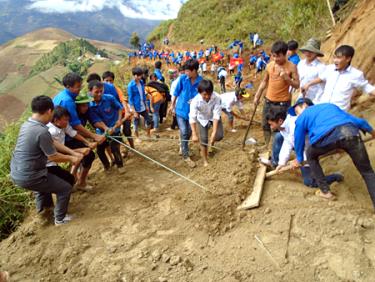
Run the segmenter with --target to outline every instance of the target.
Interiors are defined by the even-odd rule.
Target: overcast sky
[[[160,20],[175,18],[183,3],[188,0],[29,0],[30,4],[28,8],[37,10],[46,13],[58,13],[81,12],[101,11],[104,8],[117,8],[124,16],[134,18],[142,18]]]

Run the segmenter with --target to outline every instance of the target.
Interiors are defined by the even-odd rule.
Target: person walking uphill
[[[196,142],[200,141],[201,147],[201,154],[204,163],[204,167],[208,167],[208,146],[213,146],[215,142],[223,139],[224,135],[223,125],[221,119],[221,99],[219,95],[213,92],[214,89],[213,84],[210,80],[202,80],[198,86],[199,95],[196,95],[192,100],[190,106],[189,120],[192,131],[192,141]],[[208,136],[209,130],[212,126],[213,129],[210,138]]]
[[[12,157],[10,166],[11,170],[10,174],[11,178],[15,184],[28,190],[34,191],[36,203],[37,212],[40,213],[53,206],[52,193],[56,195],[56,205],[54,211],[55,225],[59,225],[64,224],[71,220],[71,216],[67,215],[68,208],[72,187],[68,179],[64,179],[48,171],[46,165],[48,160],[58,163],[63,162],[69,162],[74,165],[78,165],[82,159],[75,156],[65,155],[57,152],[50,134],[46,125],[52,120],[54,106],[52,100],[46,96],[36,96],[31,103],[32,115],[21,127],[17,140],[16,146]]]
[[[192,133],[189,121],[190,104],[192,99],[198,94],[198,84],[202,81],[202,77],[198,75],[199,63],[197,60],[189,59],[185,64],[185,74],[180,76],[173,95],[172,100],[172,104],[170,108],[170,112],[175,112],[180,132],[181,144],[181,149],[183,157],[187,164],[192,168],[196,166],[195,162],[190,159],[189,152],[189,144],[187,140],[189,140]]]
[[[140,67],[136,67],[131,70],[134,78],[128,85],[128,96],[129,104],[134,115],[134,129],[136,137],[139,138],[138,125],[139,127],[140,116],[143,116],[146,125],[147,137],[151,137],[150,134],[151,123],[152,121],[149,115],[150,110],[146,102],[146,96],[144,83],[142,80],[144,72]],[[141,140],[137,140],[138,144]]]
[[[375,174],[372,167],[365,147],[359,132],[370,133],[374,139],[375,132],[366,120],[355,117],[347,113],[334,104],[327,103],[310,106],[304,99],[300,99],[288,112],[291,116],[297,116],[295,131],[295,149],[297,158],[293,163],[295,167],[301,166],[304,157],[305,143],[305,138],[308,134],[309,141],[309,145],[306,151],[307,161],[310,166],[311,171],[319,186],[320,190],[317,195],[328,200],[334,198],[319,161],[319,157],[333,150],[340,149],[348,153],[365,182],[375,210]]]
[[[291,102],[291,95],[289,91],[290,87],[298,89],[300,84],[297,69],[295,65],[287,60],[288,45],[282,41],[278,41],[273,44],[271,51],[272,57],[274,61],[267,65],[265,76],[258,89],[254,98],[254,105],[258,105],[259,101],[266,87],[267,89],[263,111],[262,125],[263,129],[265,142],[268,146],[271,136],[271,130],[266,118],[267,114],[271,111],[277,111],[286,112],[290,106]]]

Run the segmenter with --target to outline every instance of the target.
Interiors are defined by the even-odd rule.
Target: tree
[[[135,32],[133,32],[130,39],[130,43],[134,48],[138,48],[140,41],[140,39],[137,33]]]

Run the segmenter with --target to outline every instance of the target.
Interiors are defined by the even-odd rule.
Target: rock
[[[162,260],[162,262],[167,263],[170,261],[170,256],[166,254],[163,254],[161,258]]]
[[[332,216],[328,219],[328,223],[333,224],[336,220],[337,219],[333,216]]]
[[[267,207],[264,212],[264,214],[270,214],[271,213],[271,209]]]
[[[181,257],[179,256],[172,256],[170,259],[169,264],[170,262],[170,265],[174,266],[181,262]]]
[[[152,263],[151,270],[153,271],[157,269],[158,265],[154,263],[153,265]]]
[[[251,261],[255,261],[255,257],[252,256],[248,259]]]
[[[158,280],[160,282],[167,282],[168,280],[167,279],[163,277],[159,277]]]
[[[151,255],[154,261],[159,261],[161,258],[161,254],[159,250],[155,250]]]

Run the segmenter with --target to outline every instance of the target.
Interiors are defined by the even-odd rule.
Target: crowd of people
[[[56,225],[65,224],[73,218],[67,213],[71,190],[89,191],[94,188],[87,180],[96,152],[106,173],[111,173],[115,170],[121,174],[126,171],[123,160],[125,152],[119,146],[125,139],[131,149],[140,142],[139,131],[142,126],[148,138],[160,131],[160,125],[168,114],[172,116],[169,130],[180,129],[180,154],[189,167],[193,169],[197,165],[191,157],[189,142],[199,143],[204,168],[209,165],[208,154],[215,144],[224,138],[223,114],[227,117],[230,132],[236,132],[234,118],[249,120],[243,106],[243,97],[247,92],[236,83],[234,91],[226,92],[225,78],[227,74],[227,67],[221,66],[211,70],[220,83],[222,95],[214,92],[214,81],[203,77],[198,56],[209,57],[213,54],[204,52],[188,58],[174,70],[163,73],[162,62],[156,59],[153,71],[136,66],[132,70],[133,79],[127,84],[127,95],[118,87],[114,86],[115,76],[110,70],[101,75],[92,72],[86,79],[88,93],[81,93],[83,78],[74,73],[67,74],[63,80],[64,89],[52,99],[43,95],[35,97],[31,102],[32,116],[22,125],[11,163],[11,177],[16,184],[35,193],[37,212],[48,213],[53,206],[51,194],[56,194],[56,204],[54,210],[54,221]],[[344,180],[340,172],[325,176],[319,162],[319,157],[334,149],[342,149],[348,153],[364,179],[375,208],[375,176],[359,132],[368,132],[375,138],[375,132],[367,122],[348,113],[354,89],[358,88],[375,96],[375,87],[368,83],[362,72],[350,65],[355,52],[351,46],[343,45],[335,50],[334,64],[326,66],[318,59],[325,55],[320,50],[320,42],[311,38],[300,50],[305,58],[301,61],[298,55],[298,43],[278,41],[271,46],[271,59],[264,51],[257,54],[265,63],[265,75],[254,97],[254,108],[258,105],[265,89],[262,125],[266,145],[273,141],[271,159],[259,159],[263,163],[278,170],[286,166],[294,149],[296,156],[292,166],[300,167],[305,186],[318,187],[319,196],[328,199],[335,197],[328,186],[333,182]],[[57,164],[67,162],[72,165],[69,172]],[[298,98],[292,107],[292,97]],[[170,86],[166,81],[165,74],[169,77]]]

